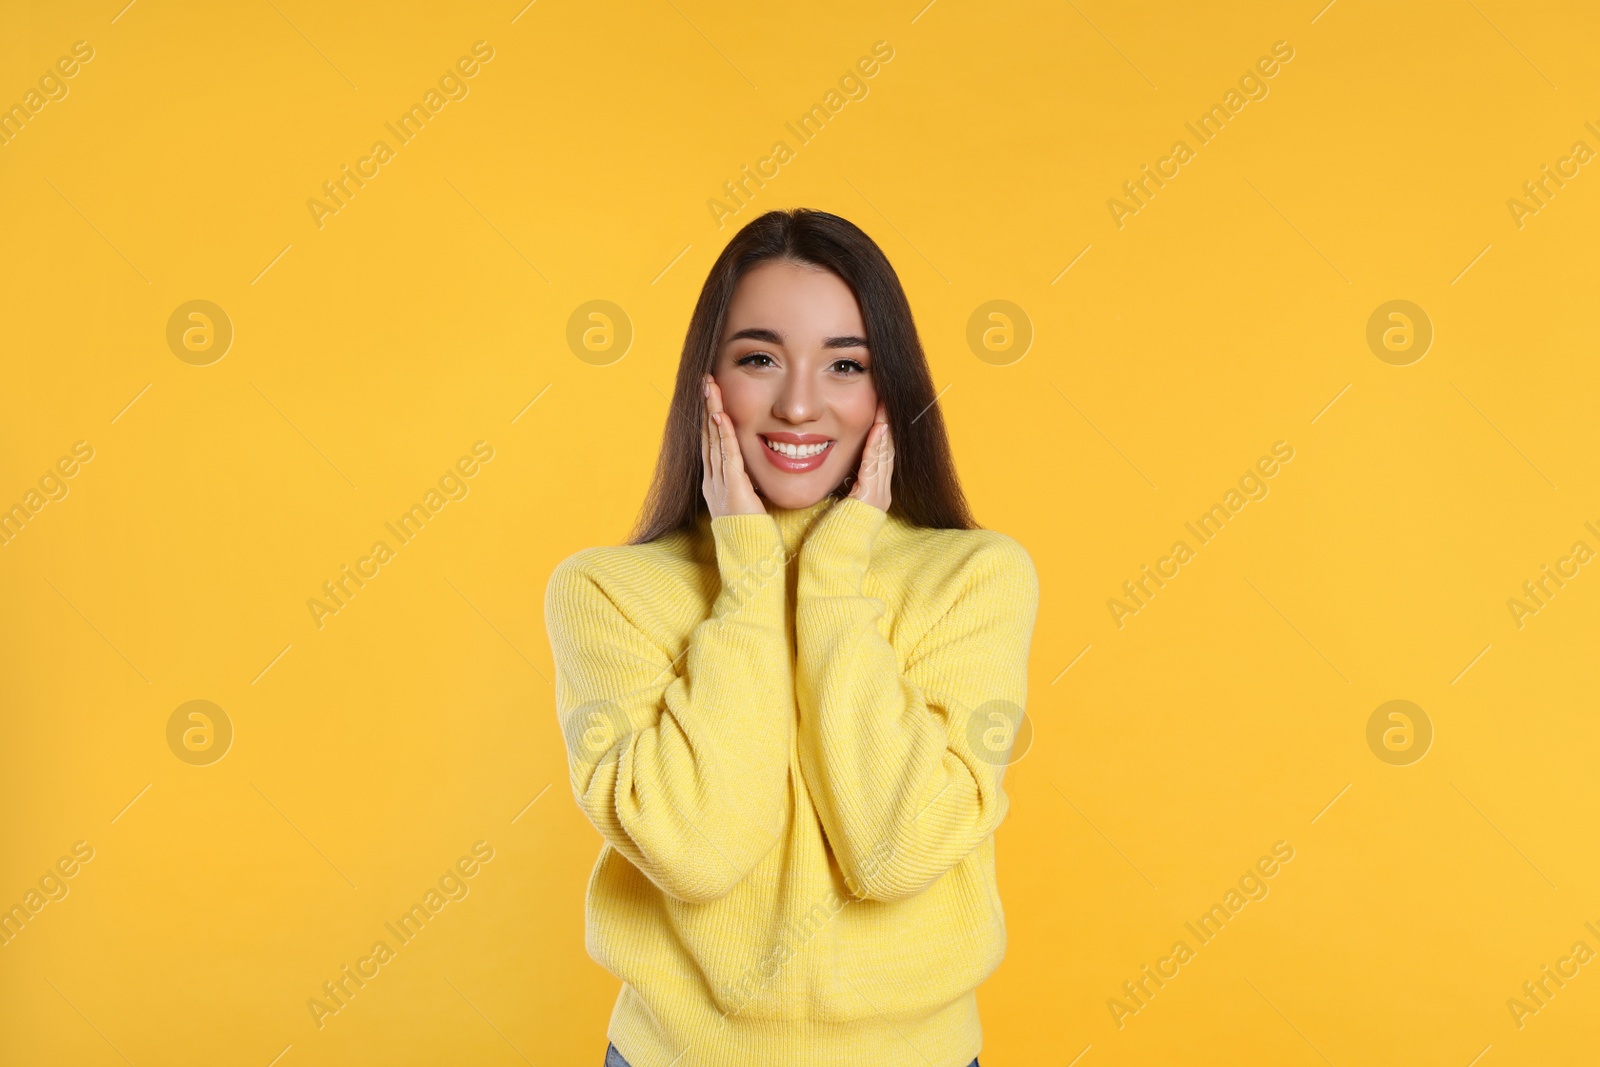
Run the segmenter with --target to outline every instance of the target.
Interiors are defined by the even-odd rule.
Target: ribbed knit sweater
[[[983,1043],[974,989],[1000,964],[1007,941],[995,873],[994,832],[1008,810],[1001,774],[1026,697],[1027,663],[1038,604],[1037,572],[1022,545],[998,531],[920,528],[859,500],[827,498],[807,508],[708,518],[642,545],[585,548],[557,564],[546,587],[545,614],[556,670],[555,690],[575,799],[604,840],[586,892],[586,948],[623,983],[606,1034],[633,1067],[967,1067]]]

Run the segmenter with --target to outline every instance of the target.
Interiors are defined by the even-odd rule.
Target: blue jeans
[[[614,1046],[608,1042],[608,1047],[603,1067],[631,1067]],[[979,1060],[975,1058],[968,1067],[979,1067]]]

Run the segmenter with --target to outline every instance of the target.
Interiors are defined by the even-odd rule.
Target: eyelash
[[[847,364],[854,368],[855,372],[866,374],[868,369],[858,361],[847,357],[842,357],[829,366],[835,366],[841,363]],[[749,353],[736,361],[736,365],[742,366],[759,356],[769,359],[773,358],[767,353],[758,351]]]

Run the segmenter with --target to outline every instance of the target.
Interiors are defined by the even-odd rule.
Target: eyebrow
[[[776,331],[765,327],[749,327],[741,330],[731,335],[724,344],[743,339],[751,339],[782,346],[785,342],[782,335]],[[823,349],[868,348],[867,340],[854,334],[824,338]]]

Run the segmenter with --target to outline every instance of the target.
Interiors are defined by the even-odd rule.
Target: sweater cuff
[[[769,514],[729,514],[712,519],[711,525],[718,568],[722,581],[722,592],[717,605],[717,614],[728,614],[744,604],[761,599],[764,592],[769,602],[775,594],[780,604],[784,586],[785,552],[775,519]]]
[[[808,536],[800,552],[797,596],[848,596],[860,594],[877,533],[887,522],[887,512],[860,500],[847,497],[832,505]]]

